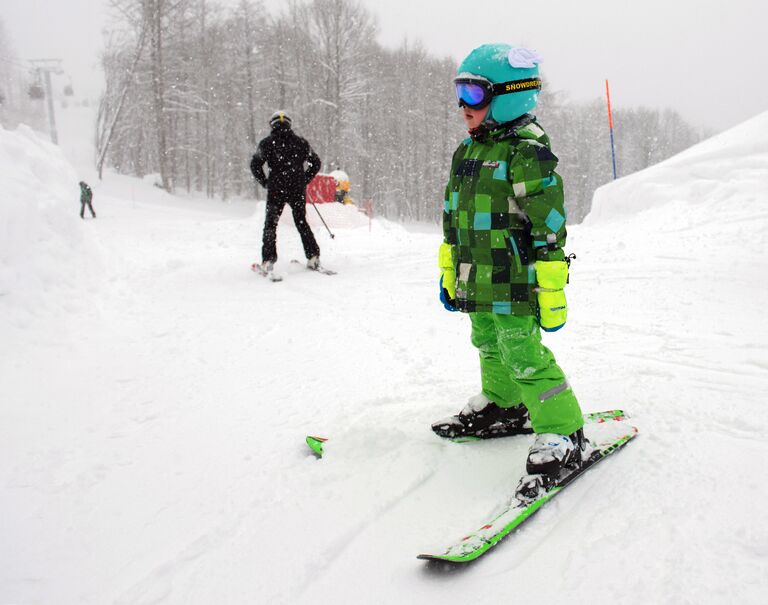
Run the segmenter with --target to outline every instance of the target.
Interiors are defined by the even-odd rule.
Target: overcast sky
[[[768,79],[765,75],[768,64],[768,2],[761,0],[559,0],[476,2],[449,0],[361,0],[378,18],[380,43],[396,47],[405,38],[421,41],[432,53],[460,59],[473,48],[485,42],[505,42],[533,47],[543,55],[542,72],[550,85],[580,100],[604,95],[604,78],[610,79],[614,106],[674,107],[693,124],[720,131],[768,109]],[[97,66],[105,14],[102,0],[1,0],[0,17],[21,59],[60,57],[78,92],[98,96],[103,80]],[[266,6],[275,11],[284,3],[279,0],[266,0]]]

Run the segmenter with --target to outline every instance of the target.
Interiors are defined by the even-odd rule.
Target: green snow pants
[[[535,317],[507,315],[483,312],[469,313],[472,325],[471,341],[479,351],[483,393],[500,407],[511,407],[522,402],[528,409],[534,431],[538,433],[553,433],[569,435],[583,426],[582,412],[576,398],[567,382],[563,372],[557,364],[551,351],[542,344],[540,329]]]

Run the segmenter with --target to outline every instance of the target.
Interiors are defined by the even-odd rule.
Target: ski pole
[[[332,239],[336,237],[335,236],[331,231],[320,213],[316,206],[314,202],[310,202],[315,209],[323,224],[328,231]]]

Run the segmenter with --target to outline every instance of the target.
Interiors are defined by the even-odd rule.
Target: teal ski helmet
[[[483,79],[491,84],[486,85],[487,98],[490,98],[490,108],[486,120],[491,119],[499,123],[509,122],[529,112],[535,108],[541,86],[538,65],[542,60],[536,51],[505,44],[485,44],[471,51],[459,66],[456,81],[459,104],[471,106],[477,98],[477,107],[484,107],[479,87],[473,91],[470,84],[474,76],[482,86]],[[462,84],[466,85],[461,89]]]

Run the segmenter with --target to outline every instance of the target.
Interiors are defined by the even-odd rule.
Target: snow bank
[[[18,320],[43,306],[55,306],[62,302],[60,289],[71,290],[82,289],[82,279],[93,278],[95,269],[91,243],[79,215],[79,177],[58,148],[23,124],[14,131],[0,129],[0,236],[0,304]]]
[[[762,367],[766,360],[755,352],[768,346],[768,328],[760,319],[768,288],[763,278],[768,270],[768,260],[763,253],[768,236],[768,111],[734,128],[701,143],[657,165],[602,187],[595,193],[592,212],[569,240],[569,250],[579,254],[571,283],[578,283],[579,265],[591,255],[600,268],[594,281],[596,298],[590,304],[600,305],[612,314],[625,313],[629,306],[643,306],[649,315],[636,321],[664,326],[664,334],[687,338],[709,339],[716,330],[726,331],[729,338],[739,337],[750,346],[736,347],[728,357],[729,364]],[[572,286],[573,302],[586,293]],[[710,352],[712,362],[722,356],[715,345]]]
[[[331,230],[338,229],[353,229],[362,228],[369,229],[369,219],[360,206],[335,203],[323,203],[314,205],[307,204],[306,213],[307,219],[317,238],[318,230],[323,233],[325,229],[320,217],[324,220]],[[290,207],[286,207],[281,216],[281,222],[287,226],[293,225],[293,221]]]
[[[588,225],[604,221],[619,220],[628,215],[633,215],[652,208],[676,202],[694,206],[700,221],[706,220],[706,214],[712,211],[718,214],[735,212],[751,215],[765,207],[768,184],[768,111],[734,128],[700,143],[661,163],[603,186],[595,192],[592,209],[584,224]],[[689,219],[692,208],[687,206],[680,211]]]

